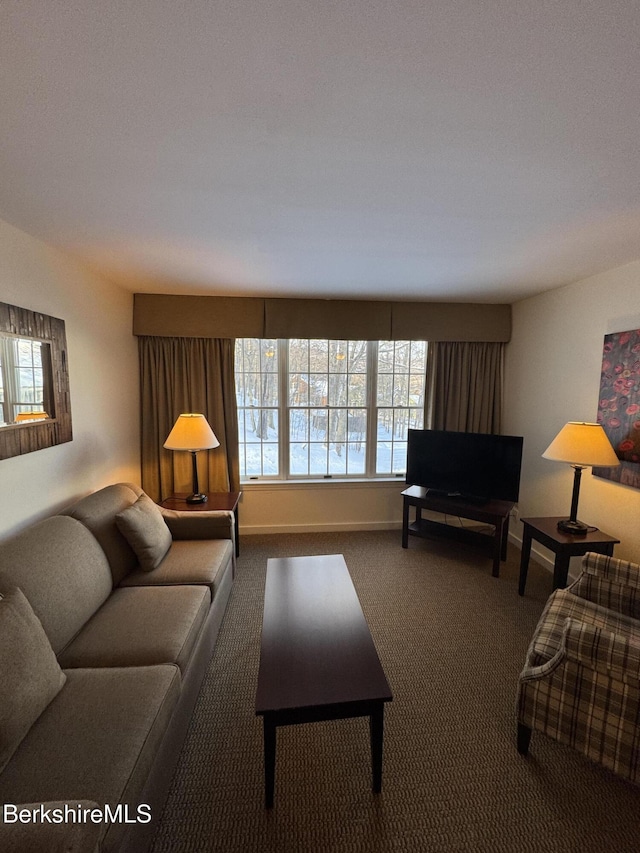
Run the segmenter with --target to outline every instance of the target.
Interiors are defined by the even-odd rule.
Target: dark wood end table
[[[189,493],[177,493],[164,500],[159,505],[164,508],[179,511],[200,512],[214,510],[224,510],[233,512],[235,519],[235,554],[239,557],[239,521],[238,506],[242,491],[238,492],[207,492],[207,501],[200,503],[187,503],[186,499]]]
[[[591,551],[612,557],[615,544],[619,544],[619,540],[599,530],[590,531],[581,536],[569,535],[558,530],[557,523],[567,516],[560,517],[542,517],[522,519],[523,533],[518,595],[524,595],[528,568],[531,551],[532,539],[539,542],[555,554],[553,584],[553,589],[566,587],[570,557],[581,556]]]
[[[256,715],[263,717],[265,790],[265,807],[273,807],[275,782],[276,728],[280,726],[365,716],[369,717],[373,793],[381,792],[384,704],[393,698],[344,559],[342,555],[292,557],[268,559],[260,660],[256,698]]]

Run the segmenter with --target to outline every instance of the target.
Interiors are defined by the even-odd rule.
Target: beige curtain
[[[427,370],[426,423],[432,429],[499,434],[501,429],[502,388],[503,376],[503,343],[485,342],[436,342],[429,345],[429,362]]]
[[[139,337],[141,404],[141,433],[142,487],[153,500],[159,501],[176,492],[190,492],[192,484],[192,461],[190,453],[164,450],[163,445],[178,415],[187,412],[204,413],[220,443],[220,447],[210,451],[202,451],[197,454],[199,485],[202,492],[239,490],[239,468],[238,435],[234,369],[234,341],[230,339],[147,337]]]

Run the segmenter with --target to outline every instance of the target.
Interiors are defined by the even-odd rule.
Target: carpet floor
[[[154,841],[153,853],[204,853],[208,851],[277,853],[363,853],[392,851],[566,853],[636,853],[640,848],[640,790],[563,746],[534,732],[528,759],[516,753],[514,709],[517,679],[531,635],[551,589],[551,575],[532,561],[524,597],[517,596],[518,551],[511,546],[499,580],[491,576],[491,559],[457,542],[411,539],[407,550],[400,547],[400,531],[375,532],[245,536],[230,602]],[[262,723],[254,711],[267,557],[343,553],[394,696],[386,707],[382,794],[372,795],[367,718],[288,727],[278,730],[275,807],[264,810]]]

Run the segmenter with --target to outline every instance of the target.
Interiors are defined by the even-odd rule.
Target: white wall
[[[513,337],[507,348],[504,432],[525,436],[519,517],[569,515],[574,471],[568,465],[543,459],[541,454],[564,424],[571,420],[595,422],[597,415],[604,334],[640,328],[640,261],[517,303],[513,307]],[[582,476],[578,518],[621,540],[614,552],[616,556],[640,562],[640,490],[595,477],[587,469]],[[580,561],[573,559],[571,569],[574,573]],[[515,535],[521,537],[521,525],[516,525]],[[539,553],[552,557],[544,548]]]
[[[239,509],[239,525],[242,534],[282,532],[304,532],[387,529],[401,528],[402,519],[402,491],[406,486],[403,481],[354,482],[324,481],[320,483],[289,482],[275,485],[266,482],[253,484],[242,484],[243,493]]]
[[[133,295],[79,267],[60,253],[0,220],[0,300],[65,320],[69,365],[73,440],[65,444],[0,461],[0,538],[53,512],[77,498],[108,483],[123,480],[139,481],[139,419],[137,346],[132,331]]]

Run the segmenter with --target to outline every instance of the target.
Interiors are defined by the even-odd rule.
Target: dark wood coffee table
[[[273,806],[275,779],[276,729],[280,726],[369,715],[374,794],[381,792],[384,704],[393,698],[342,554],[303,557],[268,559],[260,662],[256,700],[256,715],[264,717],[265,807]]]

